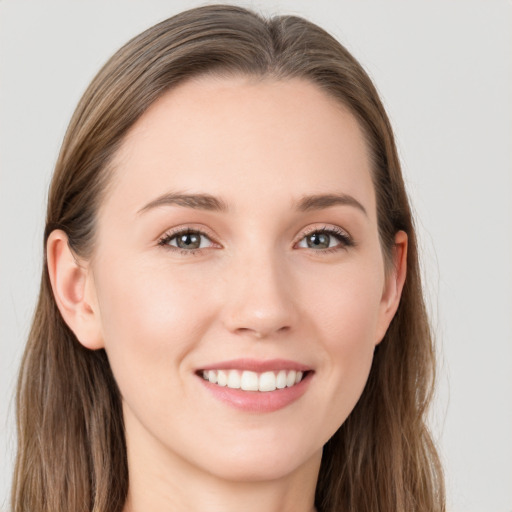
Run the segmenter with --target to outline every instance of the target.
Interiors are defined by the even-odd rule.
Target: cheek
[[[316,327],[317,337],[323,358],[322,366],[325,370],[326,388],[330,394],[323,413],[333,431],[339,427],[350,413],[357,402],[365,386],[371,367],[375,346],[378,341],[378,331],[384,275],[379,270],[371,271],[372,267],[355,268],[331,275],[329,280],[323,280],[330,285],[322,292],[313,286],[309,288],[315,292],[309,294],[308,304],[307,308]]]
[[[381,303],[384,281],[384,272],[379,265],[367,265],[353,264],[336,270],[327,269],[323,272],[316,272],[314,276],[303,282],[304,309],[310,317],[324,333],[324,340],[334,352],[356,350],[365,346],[374,346],[377,342],[377,331],[381,310]]]
[[[136,378],[139,384],[155,385],[155,380],[164,375],[166,379],[180,371],[180,365],[187,355],[199,341],[211,315],[200,283],[180,277],[180,270],[172,272],[169,267],[162,266],[149,268],[141,261],[132,261],[124,260],[122,264],[102,267],[109,268],[109,272],[99,273],[97,281],[102,284],[97,290],[105,348],[115,376],[122,391],[125,381],[127,386]]]

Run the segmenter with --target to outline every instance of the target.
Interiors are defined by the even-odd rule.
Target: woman
[[[444,511],[444,494],[440,463],[423,420],[432,392],[434,358],[420,282],[414,230],[390,125],[372,83],[354,58],[326,32],[301,18],[286,16],[266,20],[247,10],[231,6],[208,6],[184,12],[147,30],[119,50],[97,75],[77,107],[61,149],[50,192],[45,237],[46,261],[36,315],[22,365],[18,391],[18,453],[13,492],[13,510],[50,511],[70,510],[125,511],[153,510]]]

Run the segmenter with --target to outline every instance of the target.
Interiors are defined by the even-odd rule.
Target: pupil
[[[325,248],[329,247],[330,238],[328,234],[322,233],[314,233],[308,237],[308,247],[313,248]]]
[[[199,248],[200,244],[200,238],[197,234],[191,233],[187,233],[178,237],[177,241],[177,245],[181,248],[186,248],[188,249],[193,248],[191,249]]]

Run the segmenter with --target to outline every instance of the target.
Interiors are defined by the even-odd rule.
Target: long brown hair
[[[433,345],[420,280],[415,232],[391,127],[373,84],[356,59],[326,31],[297,16],[276,16],[268,20],[244,8],[226,5],[212,5],[188,10],[154,26],[130,41],[107,62],[87,89],[72,118],[59,155],[49,195],[44,245],[52,229],[63,229],[68,235],[70,247],[79,255],[86,258],[93,251],[96,213],[109,179],[109,163],[132,125],[156,99],[169,89],[191,77],[207,74],[231,76],[241,74],[279,79],[304,78],[347,106],[361,123],[371,153],[381,242],[385,258],[390,256],[396,231],[403,230],[408,234],[407,276],[399,309],[375,355],[367,385],[354,411],[324,447],[315,501],[319,512],[442,512],[445,508],[442,472],[438,457],[424,420],[432,395],[435,365]],[[129,485],[120,395],[104,350],[89,351],[80,344],[61,317],[53,297],[48,272],[44,264],[38,305],[21,367],[17,396],[18,449],[12,494],[12,512],[121,512]]]

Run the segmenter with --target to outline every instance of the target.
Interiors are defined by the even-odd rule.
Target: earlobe
[[[382,340],[398,308],[400,301],[407,272],[407,257],[408,239],[407,234],[403,231],[398,231],[395,236],[395,243],[392,255],[392,269],[388,272],[381,302],[381,307],[380,322],[377,337],[377,345]]]
[[[61,230],[54,230],[50,235],[47,242],[47,265],[53,292],[57,306],[64,320],[82,345],[92,350],[103,348],[98,307],[96,306],[94,285],[92,279],[92,275],[88,266],[85,262],[79,262],[68,243],[68,238],[65,232]]]

